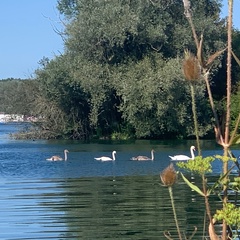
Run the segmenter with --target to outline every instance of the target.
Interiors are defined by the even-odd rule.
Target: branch
[[[164,231],[164,235],[167,239],[172,240],[174,240],[170,237],[170,233],[168,231]]]

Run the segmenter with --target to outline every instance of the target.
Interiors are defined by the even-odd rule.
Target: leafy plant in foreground
[[[184,13],[190,25],[195,43],[197,52],[196,55],[197,60],[201,68],[202,75],[205,81],[208,94],[209,100],[213,113],[215,121],[215,126],[214,126],[216,137],[217,143],[223,147],[224,153],[222,158],[223,162],[222,180],[225,184],[222,184],[223,196],[222,200],[223,204],[223,212],[226,207],[228,203],[228,186],[229,171],[228,166],[229,160],[228,155],[231,145],[239,141],[239,136],[237,135],[237,131],[240,120],[240,112],[239,114],[234,131],[230,134],[231,106],[231,67],[232,45],[232,15],[233,1],[229,0],[228,3],[229,13],[227,25],[227,35],[228,37],[227,48],[223,49],[218,51],[212,55],[206,60],[203,56],[203,34],[201,34],[200,40],[199,40],[193,21],[192,17],[191,4],[189,0],[183,0],[184,8]],[[227,68],[226,101],[226,106],[223,127],[221,126],[214,102],[210,86],[209,79],[210,72],[213,61],[223,53],[227,49]],[[199,172],[202,177],[202,191],[198,190],[195,185],[191,185],[185,177],[184,179],[190,187],[195,188],[205,199],[206,211],[210,222],[209,227],[209,235],[211,240],[216,240],[220,239],[216,233],[214,227],[214,222],[211,214],[209,201],[208,200],[208,194],[206,182],[205,171]],[[227,220],[222,218],[223,222],[222,229],[222,239],[225,240],[232,234],[228,231]],[[191,171],[195,171],[194,170],[193,166],[188,166]],[[203,160],[196,158],[193,162]],[[192,67],[193,72],[194,68]],[[204,161],[201,163],[204,164]]]
[[[192,183],[181,173],[183,179],[191,189],[195,191],[200,195],[204,197],[204,200],[206,209],[206,213],[208,217],[209,223],[209,233],[210,239],[216,240],[219,239],[218,235],[215,233],[214,228],[214,223],[218,220],[223,220],[218,216],[220,215],[216,215],[215,214],[213,218],[210,207],[209,198],[210,194],[214,193],[216,191],[214,190],[222,189],[222,186],[228,184],[224,181],[226,176],[220,176],[218,180],[212,186],[208,186],[207,183],[207,179],[206,174],[212,172],[212,162],[216,160],[218,156],[213,157],[209,156],[204,158],[202,156],[198,156],[193,160],[186,162],[187,163],[183,162],[176,163],[179,167],[191,172],[193,172],[197,174],[201,177],[202,181],[202,189],[201,189],[196,185]],[[237,161],[235,160],[237,159],[228,157],[229,158],[223,157],[222,156],[221,160],[228,161]],[[230,169],[228,173],[225,175],[228,175],[231,169]],[[218,193],[217,190],[216,193]]]
[[[177,173],[174,168],[173,164],[170,164],[168,167],[163,170],[160,174],[160,178],[162,182],[163,186],[168,187],[170,197],[171,201],[172,208],[173,210],[174,218],[178,234],[180,240],[182,240],[183,239],[178,222],[178,220],[175,206],[174,201],[172,186],[176,183],[177,177]],[[164,232],[165,237],[170,240],[172,240],[172,239],[169,232]],[[197,229],[196,228],[190,238],[188,238],[189,240],[193,239],[192,238],[195,234]],[[186,237],[184,234],[184,238],[187,239]]]

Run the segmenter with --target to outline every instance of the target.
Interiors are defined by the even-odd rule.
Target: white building
[[[9,122],[23,122],[24,120],[24,116],[19,114],[6,114],[2,112],[0,112],[0,122],[4,122],[2,123]]]

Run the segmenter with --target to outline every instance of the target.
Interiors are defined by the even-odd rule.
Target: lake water
[[[170,231],[173,238],[177,239],[176,232],[168,189],[160,185],[159,173],[170,164],[169,155],[182,153],[190,156],[189,146],[194,145],[194,141],[177,142],[179,141],[139,141],[128,143],[104,143],[84,144],[78,141],[48,141],[16,140],[10,139],[8,134],[16,131],[18,124],[0,124],[0,239],[9,240],[32,239],[100,239],[145,240],[166,239],[163,234],[164,231]],[[204,218],[204,206],[203,199],[193,192],[180,179],[173,189],[180,227],[187,235],[191,235],[193,229],[196,225],[198,229],[195,239],[202,239],[202,229]],[[203,141],[202,146],[202,155],[208,155],[222,154],[221,148],[212,141]],[[151,148],[155,150],[155,160],[143,162],[131,161],[131,157],[137,155],[150,155]],[[53,155],[63,155],[63,149],[69,149],[68,161],[52,162],[44,160]],[[94,157],[105,155],[110,156],[114,149],[117,153],[115,162],[102,162],[94,160]],[[221,162],[216,162],[213,166],[214,173],[219,173],[221,169]],[[211,200],[216,208],[220,204],[218,198],[213,196]],[[232,150],[236,156],[240,155],[240,149]],[[192,181],[198,181],[197,177],[192,175]]]

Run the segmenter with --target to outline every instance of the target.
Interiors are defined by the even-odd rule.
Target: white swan
[[[58,156],[55,155],[50,158],[49,158],[45,160],[52,161],[62,161],[63,160],[67,161],[67,153],[69,153],[69,151],[68,150],[64,150],[64,160],[62,157]]]
[[[115,161],[115,157],[116,151],[113,151],[112,154],[112,158],[104,156],[96,158],[94,158],[95,160],[106,161]]]
[[[154,158],[154,150],[151,150],[151,158],[150,158],[146,156],[140,156],[132,157],[131,160],[144,161],[148,160],[152,160],[153,162]]]
[[[179,161],[193,160],[195,158],[194,151],[196,150],[195,147],[196,146],[191,146],[190,149],[191,157],[184,155],[182,155],[168,156],[172,159],[170,160]]]

